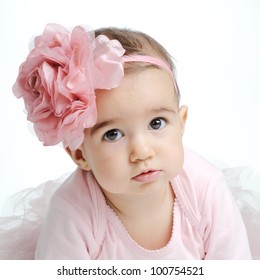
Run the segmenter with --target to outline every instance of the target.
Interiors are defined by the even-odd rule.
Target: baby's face
[[[172,78],[168,73],[160,69],[151,68],[126,76],[119,87],[109,91],[97,91],[97,110],[98,114],[97,123],[93,128],[85,130],[85,138],[81,150],[86,163],[84,169],[92,171],[103,190],[115,194],[146,195],[156,191],[164,185],[169,184],[169,180],[178,174],[183,165],[183,149],[182,140],[187,112],[187,106],[179,108]]]

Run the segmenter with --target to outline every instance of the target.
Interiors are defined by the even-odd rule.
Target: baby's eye
[[[153,130],[158,130],[163,128],[163,126],[164,128],[166,124],[166,120],[163,118],[156,118],[152,120],[149,125]]]
[[[117,129],[113,129],[108,131],[104,134],[103,139],[104,140],[110,142],[114,142],[116,141],[122,137],[123,137],[123,134]]]

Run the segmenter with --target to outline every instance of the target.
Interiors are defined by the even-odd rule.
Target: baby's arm
[[[249,247],[248,240],[244,224],[241,215],[237,206],[221,172],[217,172],[210,180],[204,202],[202,214],[202,224],[205,253],[205,259],[251,259],[251,255]]]
[[[87,232],[86,231],[87,227],[86,223],[79,213],[66,201],[63,198],[55,197],[54,201],[52,201],[50,206],[46,220],[43,226],[37,247],[36,252],[35,259],[46,259],[50,260],[57,259],[90,259],[86,245]]]

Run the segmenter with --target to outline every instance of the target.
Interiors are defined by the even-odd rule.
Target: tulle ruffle
[[[246,227],[247,232],[251,251],[253,259],[260,259],[260,178],[251,168],[247,167],[239,167],[235,168],[227,168],[222,170],[226,179],[227,183],[230,188],[236,202],[239,208]]]
[[[61,184],[65,180],[66,176],[63,176],[56,180],[48,181],[35,188],[25,189],[11,197],[6,203],[3,210],[5,216],[0,217],[0,259],[4,260],[29,260],[34,259],[35,252],[41,228],[46,215],[50,199],[54,193]]]
[[[56,180],[46,182],[35,188],[23,190],[12,197],[7,204],[7,212],[10,214],[0,218],[0,259],[19,260],[34,259],[35,251],[41,228],[46,215],[50,199],[57,189],[69,175],[65,175]],[[253,259],[260,259],[260,179],[249,167],[238,167],[236,168],[226,168],[222,169],[228,185],[229,186],[242,215],[247,231]],[[12,205],[11,209],[8,205]]]

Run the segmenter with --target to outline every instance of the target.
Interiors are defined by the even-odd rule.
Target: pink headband
[[[165,69],[166,71],[170,73],[171,76],[173,76],[173,73],[171,69],[168,64],[167,64],[162,60],[156,57],[149,56],[145,55],[124,55],[122,58],[123,62],[146,62],[160,67],[161,68]]]
[[[68,147],[72,150],[77,149],[82,143],[84,139],[84,129],[95,125],[97,118],[97,114],[95,98],[95,89],[111,89],[119,86],[121,80],[124,76],[124,63],[141,61],[153,64],[166,70],[172,75],[171,69],[165,62],[158,58],[144,55],[124,55],[125,51],[119,41],[115,40],[109,40],[105,35],[100,35],[96,37],[93,31],[88,31],[79,25],[70,32],[62,26],[57,24],[47,24],[42,35],[35,38],[34,41],[35,46],[20,67],[18,76],[13,88],[14,95],[18,98],[23,98],[28,115],[26,118],[34,124],[34,130],[38,138],[45,145],[55,145],[62,142],[64,147]]]

